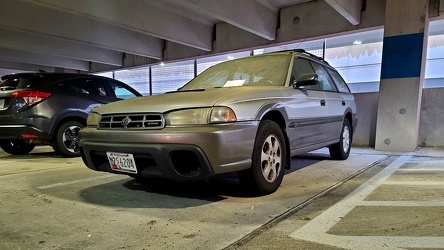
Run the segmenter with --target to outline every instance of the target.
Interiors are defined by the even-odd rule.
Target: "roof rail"
[[[303,49],[296,49],[292,51],[297,52],[303,53],[311,57],[313,57],[324,62],[325,63],[329,65],[329,63],[328,62],[323,59],[325,58],[320,57],[308,52]]]
[[[298,48],[300,49],[294,49],[286,50],[271,52],[270,53],[287,52],[297,52],[305,54],[309,56],[317,59],[329,65],[330,65],[326,60],[325,62],[324,58],[320,57],[306,51],[307,50],[302,49]]]

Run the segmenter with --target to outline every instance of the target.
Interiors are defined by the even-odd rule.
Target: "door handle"
[[[344,105],[345,107],[346,103],[343,99],[342,104],[343,107]]]
[[[321,106],[325,106],[326,104],[325,100],[321,100],[320,102]]]

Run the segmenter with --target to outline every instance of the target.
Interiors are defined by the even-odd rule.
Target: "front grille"
[[[98,125],[98,129],[159,129],[164,127],[164,120],[163,115],[159,114],[121,114],[117,115],[103,115]]]

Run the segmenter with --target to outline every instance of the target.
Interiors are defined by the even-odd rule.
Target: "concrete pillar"
[[[428,0],[387,0],[386,5],[381,73],[380,89],[378,107],[375,149],[386,151],[413,151],[417,148],[419,131],[420,109],[425,70],[428,29]]]

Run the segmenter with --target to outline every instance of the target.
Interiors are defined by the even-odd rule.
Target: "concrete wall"
[[[419,131],[419,146],[424,147],[444,147],[444,114],[443,110],[444,104],[444,88],[427,88],[423,90]],[[358,93],[354,94],[357,105],[359,122],[353,138],[353,146],[375,146],[377,111],[379,92],[372,92],[370,93]]]
[[[379,92],[372,92],[368,93],[358,93],[354,94],[357,105],[358,117],[358,124],[354,134],[353,141],[353,145],[358,146],[369,146],[369,145],[373,147],[375,143],[376,127],[377,108],[377,104]]]
[[[444,88],[434,88],[432,89],[424,89],[423,94],[421,111],[419,137],[419,146],[444,147],[444,114],[443,110],[444,106]]]

